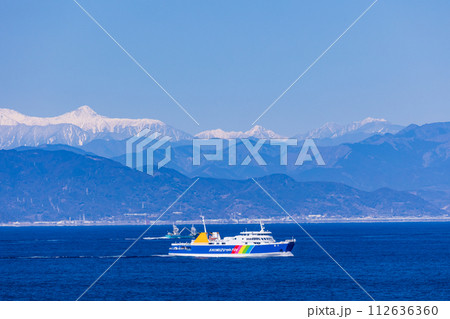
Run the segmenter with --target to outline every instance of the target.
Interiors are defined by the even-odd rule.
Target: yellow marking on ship
[[[205,232],[201,232],[195,240],[193,244],[198,244],[209,243],[208,237],[206,233]]]

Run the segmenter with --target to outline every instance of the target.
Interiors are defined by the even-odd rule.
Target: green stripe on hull
[[[254,246],[255,245],[247,245],[243,252],[244,253],[250,253]]]

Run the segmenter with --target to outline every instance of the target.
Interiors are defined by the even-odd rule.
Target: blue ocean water
[[[295,224],[266,225],[276,239],[295,237],[297,241],[293,251],[294,257],[246,259],[201,259],[181,257],[166,257],[170,240],[141,240],[98,281],[82,300],[369,300],[368,296]],[[308,224],[304,226],[316,239],[376,300],[450,300],[450,223],[433,223]],[[146,226],[91,226],[87,227],[0,227],[0,300],[76,300],[93,281],[139,236]],[[223,235],[234,235],[245,228],[258,230],[259,225],[209,225],[209,231],[218,231]],[[145,236],[152,237],[163,236],[172,226],[154,226]]]

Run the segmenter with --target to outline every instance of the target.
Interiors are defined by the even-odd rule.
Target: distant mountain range
[[[296,172],[295,177],[302,180],[316,180],[339,181],[362,189],[373,189],[387,186],[402,190],[441,185],[450,185],[450,179],[448,175],[450,171],[450,122],[421,125],[423,126],[411,125],[395,134],[375,135],[359,143],[343,144],[338,146],[321,148],[325,161],[327,165],[323,167],[311,166],[304,167]]]
[[[191,177],[199,176],[224,179],[246,179],[252,177],[261,177],[273,174],[285,174],[299,181],[318,181],[342,183],[362,190],[373,191],[380,188],[387,187],[399,190],[414,192],[431,201],[439,207],[450,211],[450,122],[428,124],[421,126],[411,125],[395,134],[375,135],[358,143],[347,143],[335,146],[318,146],[326,165],[320,167],[314,162],[306,162],[300,166],[293,165],[300,151],[299,147],[288,147],[288,166],[280,166],[279,148],[264,144],[259,153],[266,162],[263,166],[252,161],[247,165],[241,165],[229,166],[228,161],[228,149],[224,149],[224,157],[222,161],[210,161],[202,160],[199,166],[192,165],[192,147],[187,145],[174,146],[172,150],[172,161],[166,166]],[[241,163],[248,152],[242,143],[237,143],[237,164]],[[121,163],[125,164],[125,155],[112,158]],[[162,159],[164,152],[155,153],[156,161]]]
[[[133,119],[109,118],[98,114],[87,106],[82,106],[75,110],[56,117],[37,117],[27,116],[10,109],[0,109],[0,148],[12,148],[20,146],[35,146],[45,144],[65,144],[73,146],[81,146],[95,139],[114,140],[122,140],[131,137],[146,128],[172,137],[175,141],[192,139],[192,136],[180,130],[174,128],[158,120],[148,119]]]
[[[428,124],[421,126],[411,125],[395,134],[376,135],[357,143],[346,143],[335,146],[319,146],[319,150],[326,164],[325,166],[319,166],[314,162],[306,162],[301,166],[294,165],[302,144],[296,147],[292,146],[288,147],[288,166],[280,165],[280,149],[267,143],[262,146],[259,152],[267,165],[259,165],[252,160],[248,165],[239,165],[249,153],[245,146],[238,141],[236,145],[237,165],[229,166],[227,143],[225,145],[223,160],[219,161],[209,161],[202,159],[199,166],[192,165],[192,145],[173,145],[171,162],[166,166],[175,169],[188,176],[193,177],[197,176],[206,177],[236,179],[245,179],[279,173],[285,174],[299,180],[317,180],[341,182],[363,189],[372,190],[382,187],[393,187],[399,189],[407,189],[427,186],[445,181],[447,176],[441,173],[449,164],[450,122]],[[125,164],[125,155],[111,158]],[[161,151],[155,154],[157,161],[165,154]],[[437,168],[434,176],[431,170],[433,166]],[[91,152],[95,153],[94,149],[84,149]]]
[[[224,131],[220,129],[205,131],[199,133],[195,135],[196,138],[211,139],[209,138],[229,139],[248,138],[250,137],[262,139],[271,139],[286,138],[270,130],[266,129],[256,124],[253,128],[245,132],[240,131],[236,132],[237,131]]]
[[[9,149],[21,146],[36,146],[46,144],[64,144],[72,146],[82,147],[94,141],[89,147],[90,151],[104,156],[117,156],[125,153],[124,148],[113,152],[113,148],[119,145],[116,141],[124,140],[136,134],[146,128],[164,135],[172,137],[174,142],[189,141],[195,138],[208,138],[231,139],[248,138],[281,139],[287,137],[258,125],[247,131],[226,131],[219,129],[204,131],[199,133],[194,136],[170,126],[161,121],[152,119],[140,119],[110,118],[98,114],[88,106],[81,106],[75,110],[55,117],[38,117],[28,116],[11,109],[0,109],[0,148]],[[375,134],[397,133],[403,126],[392,124],[383,119],[368,118],[362,121],[344,125],[333,123],[327,123],[319,128],[303,134],[299,134],[293,137],[302,140],[313,137],[318,145],[336,145],[346,142],[357,142]],[[109,154],[102,154],[102,149],[109,149]],[[97,153],[95,148],[97,145],[100,149]]]
[[[383,135],[387,133],[395,134],[405,127],[404,126],[393,124],[384,119],[378,119],[369,117],[361,121],[357,121],[344,125],[332,122],[326,123],[320,127],[305,133],[299,134],[292,137],[299,140],[314,139],[318,145],[327,146],[334,145],[338,145],[342,143],[352,143],[361,141],[373,135]],[[269,139],[282,139],[288,137],[277,134],[273,131],[264,128],[261,126],[257,125],[245,132],[239,131],[225,131],[221,129],[211,130],[200,132],[194,136],[198,138],[213,138],[226,139],[249,138],[249,137]]]
[[[60,116],[45,118],[27,116],[9,109],[0,109],[0,148],[13,150],[0,151],[0,220],[26,219],[32,220],[73,217],[81,212],[93,217],[121,216],[128,212],[155,212],[168,203],[196,177],[202,177],[197,186],[203,190],[178,210],[186,211],[188,217],[197,218],[199,211],[223,218],[237,211],[253,216],[273,216],[275,208],[262,198],[249,177],[259,178],[298,216],[303,217],[312,214],[347,217],[364,216],[407,216],[438,215],[450,212],[450,122],[425,124],[421,126],[411,125],[405,128],[382,119],[369,118],[346,125],[328,123],[318,129],[295,136],[300,140],[314,138],[326,165],[322,167],[308,161],[300,166],[294,165],[302,144],[288,148],[288,166],[281,166],[279,160],[279,148],[264,144],[259,152],[268,165],[257,165],[253,160],[247,165],[239,165],[249,153],[240,138],[286,138],[260,126],[256,126],[245,132],[228,132],[221,130],[204,131],[193,137],[158,120],[144,119],[115,119],[99,115],[86,105]],[[172,160],[153,177],[124,166],[126,139],[145,128],[172,136]],[[192,166],[192,138],[216,138],[225,140],[224,159],[220,161],[201,161],[199,166]],[[237,166],[229,166],[228,159],[227,139],[236,139]],[[156,162],[165,155],[162,149],[154,153]]]
[[[95,156],[66,151],[34,149],[14,150],[0,150],[0,208],[0,222],[23,221],[41,221],[79,219],[84,214],[87,219],[126,219],[125,214],[136,213],[149,213],[155,218],[181,194],[193,180],[171,169],[161,169],[153,176],[131,169],[111,160]],[[362,191],[340,183],[326,182],[298,182],[285,175],[270,175],[257,180],[292,214],[300,219],[314,214],[325,217],[364,218],[443,216],[446,212],[416,195],[384,188],[370,192]],[[286,217],[284,213],[272,202],[252,180],[237,181],[208,178],[201,178],[173,209],[183,213],[175,215],[168,213],[164,220],[197,219],[200,213],[209,218],[231,219],[238,212],[242,218],[255,218]]]
[[[300,140],[308,139],[314,139],[318,145],[326,146],[337,145],[344,143],[353,143],[361,141],[373,135],[383,135],[387,133],[395,134],[405,127],[404,126],[393,124],[384,119],[377,119],[369,117],[364,120],[350,123],[346,125],[342,125],[333,122],[329,122],[318,128],[310,131],[304,134],[295,135],[294,137]]]

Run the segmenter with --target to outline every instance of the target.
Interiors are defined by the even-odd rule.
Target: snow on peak
[[[397,125],[393,125],[386,120],[377,118],[368,117],[360,121],[357,121],[344,125],[332,122],[328,122],[316,129],[310,131],[304,134],[300,134],[295,137],[300,138],[314,138],[318,139],[327,138],[331,138],[331,139],[343,136],[346,134],[359,132],[370,133],[390,133],[397,132],[401,127]]]
[[[251,129],[246,132],[247,133],[253,136],[253,134],[257,134],[262,133],[268,131],[265,128],[259,125],[256,125],[251,128]]]
[[[312,130],[304,134],[301,134],[296,137],[302,139],[307,138],[332,138],[336,136],[340,130],[342,130],[343,126],[337,123],[333,122],[326,122],[325,124],[318,128]]]
[[[192,136],[180,130],[174,128],[158,120],[150,119],[141,119],[111,118],[97,114],[93,109],[85,105],[74,110],[55,117],[35,117],[25,115],[10,109],[0,109],[0,126],[9,126],[7,129],[11,137],[6,144],[0,138],[0,147],[11,147],[11,145],[34,145],[59,143],[78,146],[95,139],[111,139],[122,140],[137,134],[144,129],[148,129],[171,137],[176,141],[183,140],[191,140]]]
[[[195,135],[195,137],[205,139],[213,138],[228,139],[241,138],[244,134],[244,133],[240,131],[239,132],[233,131],[225,131],[221,129],[217,129],[213,130],[203,131]]]
[[[83,115],[94,116],[98,115],[92,108],[86,105],[82,106],[81,106],[75,110],[69,113],[72,113],[77,114],[81,116]]]
[[[90,131],[94,133],[103,132],[116,132],[125,128],[130,127],[138,129],[143,129],[144,127],[159,126],[165,126],[165,124],[159,120],[147,119],[109,118],[98,114],[86,104],[74,110],[55,117],[35,117],[25,115],[10,109],[0,109],[0,125],[15,125],[22,124],[30,126],[42,126],[62,124],[71,124],[79,127],[86,131]]]
[[[225,131],[221,129],[217,129],[213,130],[203,131],[195,135],[195,137],[200,138],[212,138],[229,139],[246,138],[250,137],[259,138],[285,138],[270,130],[266,129],[260,125],[256,125],[249,130],[245,132],[239,131]]]
[[[8,109],[0,109],[0,125],[4,125],[13,126],[20,124],[16,119],[17,118],[16,114],[14,114],[15,111]]]
[[[264,138],[285,138],[280,135],[276,134],[274,131],[266,129],[263,127],[259,125],[255,125],[253,128],[246,132],[244,133],[249,136],[247,137]]]
[[[368,117],[359,122],[355,122],[361,124],[361,126],[371,123],[376,122],[381,122],[385,123],[388,121],[384,119],[371,118],[373,117]]]

